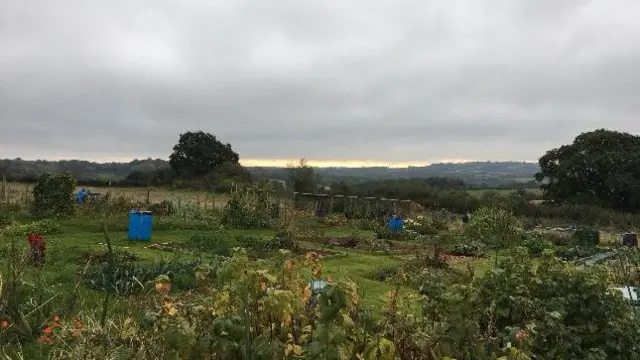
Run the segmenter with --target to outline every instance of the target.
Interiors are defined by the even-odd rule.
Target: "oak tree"
[[[554,201],[558,203],[573,203],[592,204],[623,211],[640,211],[640,137],[632,134],[602,129],[583,133],[576,137],[572,144],[550,150],[539,159],[540,172],[536,174],[536,180],[541,183],[545,199]]]

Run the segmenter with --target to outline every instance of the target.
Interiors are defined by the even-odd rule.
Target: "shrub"
[[[212,232],[199,232],[191,235],[184,243],[185,248],[196,252],[211,255],[226,256],[230,256],[233,248],[237,246],[237,240],[225,231],[214,231]]]
[[[147,207],[154,215],[161,216],[168,216],[172,215],[176,213],[176,209],[174,205],[171,201],[165,200],[161,201],[163,202],[151,204]]]
[[[65,173],[58,174],[44,173],[40,177],[33,190],[34,198],[31,211],[34,217],[70,217],[75,211],[75,205],[73,196],[73,192],[76,184],[75,178],[71,174]]]
[[[477,241],[473,241],[466,243],[460,243],[451,245],[445,253],[456,256],[461,256],[480,257],[485,255],[486,245],[481,242]]]
[[[390,250],[391,246],[389,241],[382,239],[376,239],[370,238],[364,237],[366,238],[359,238],[357,243],[356,248],[365,250],[373,252],[387,252]]]
[[[552,233],[547,233],[547,238],[551,241],[553,245],[558,246],[565,246],[570,245],[572,241],[571,237],[565,234],[561,234],[556,232],[550,232]]]
[[[505,210],[497,208],[484,207],[473,213],[465,229],[467,236],[472,239],[483,242],[493,249],[507,248],[516,244],[519,236],[517,227],[518,223],[516,218],[509,212]]]
[[[388,267],[383,267],[376,270],[371,274],[370,273],[369,277],[377,281],[381,281],[382,282],[388,280],[386,279],[391,279],[398,274],[399,274],[400,270],[398,267],[394,267],[390,266]]]
[[[271,250],[277,250],[281,249],[292,250],[297,250],[298,248],[297,244],[295,240],[295,235],[291,232],[284,230],[279,230],[274,236],[270,243]]]
[[[344,227],[347,225],[348,221],[346,217],[343,213],[334,213],[329,215],[328,215],[323,219],[324,223],[330,226],[337,227]]]
[[[144,292],[149,286],[158,276],[163,275],[169,277],[177,289],[184,290],[192,289],[196,286],[195,271],[202,263],[198,261],[187,262],[169,261],[163,261],[155,263],[145,263],[125,261],[120,261],[117,257],[113,260],[115,264],[112,271],[109,263],[103,263],[90,266],[85,275],[84,281],[87,286],[93,289],[113,293],[120,296],[128,296]]]
[[[9,225],[13,222],[15,216],[24,210],[17,204],[9,203],[0,203],[0,230]]]
[[[59,223],[53,220],[48,219],[41,220],[25,224],[15,223],[10,225],[4,230],[4,234],[8,236],[23,237],[33,233],[33,234],[48,235],[57,235],[62,234],[62,229]]]
[[[405,231],[395,232],[395,233],[390,231],[386,225],[379,225],[375,230],[375,234],[377,239],[382,239],[386,240],[395,239],[403,239],[405,235]]]
[[[408,232],[415,233],[415,237],[422,235],[433,235],[438,233],[440,229],[432,221],[432,217],[419,216],[414,219],[407,219],[404,224],[404,230]]]
[[[576,260],[592,256],[604,251],[603,249],[597,247],[591,246],[570,246],[555,250],[555,256],[563,260],[568,261]]]
[[[249,190],[245,191],[237,191],[233,192],[222,213],[222,224],[241,229],[248,229],[267,228],[271,226],[271,216],[269,203],[266,193],[262,191],[254,192]]]
[[[534,256],[540,256],[545,250],[553,248],[553,243],[548,240],[547,236],[539,232],[533,231],[526,231],[521,233],[520,245],[528,249],[529,253]]]
[[[592,267],[578,268],[547,255],[538,263],[533,261],[524,248],[516,248],[509,257],[502,259],[498,266],[499,271],[493,271],[473,282],[478,291],[469,307],[479,310],[479,328],[491,327],[495,331],[494,335],[514,327],[528,331],[530,338],[528,342],[532,353],[541,359],[589,359],[596,353],[602,354],[596,358],[619,359],[632,359],[640,351],[636,340],[640,333],[640,326],[629,305],[620,295],[610,292],[606,272],[602,269]],[[598,331],[593,331],[594,326],[598,326]]]
[[[380,226],[380,222],[376,220],[372,219],[364,218],[362,219],[356,219],[352,220],[352,223],[354,227],[358,229],[370,231],[374,231],[378,229]]]
[[[576,230],[573,236],[574,243],[578,245],[597,246],[600,242],[600,234],[597,229],[585,227],[581,227]]]

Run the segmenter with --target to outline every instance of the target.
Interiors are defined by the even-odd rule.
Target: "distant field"
[[[153,204],[164,200],[168,200],[180,205],[198,205],[204,207],[210,207],[213,203],[217,209],[225,206],[229,196],[224,194],[218,195],[214,195],[200,191],[190,190],[176,190],[164,188],[133,188],[111,187],[91,187],[85,186],[83,187],[94,192],[105,194],[110,193],[114,196],[123,196],[130,199],[144,201],[147,199],[147,193],[149,190],[149,199]],[[32,197],[33,184],[17,183],[8,183],[8,192],[9,200],[13,202],[24,202]],[[486,192],[496,192],[501,195],[506,196],[517,190],[472,189],[467,191],[472,195],[479,198],[483,196]],[[526,191],[541,197],[543,192],[537,188],[526,189]],[[77,188],[78,191],[82,186]]]
[[[148,193],[150,202],[155,203],[168,200],[181,205],[197,205],[203,207],[210,207],[214,204],[216,208],[221,208],[225,206],[228,199],[227,195],[214,195],[199,191],[183,190],[175,190],[163,188],[132,188],[110,187],[99,187],[81,186],[76,189],[83,188],[103,194],[111,193],[114,196],[122,196],[129,199],[142,201],[146,201]],[[24,202],[32,197],[33,184],[15,183],[7,183],[9,200],[13,202]],[[2,185],[0,182],[0,190]]]
[[[506,190],[502,189],[498,190],[492,189],[471,189],[467,191],[472,195],[476,197],[481,197],[487,192],[496,192],[500,195],[501,195],[505,196],[510,194],[516,192],[516,190]],[[525,190],[529,193],[532,193],[540,197],[542,196],[542,191],[538,188],[533,188]]]

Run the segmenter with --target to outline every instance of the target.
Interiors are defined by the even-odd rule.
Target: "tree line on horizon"
[[[124,186],[163,186],[186,187],[219,192],[227,190],[234,186],[260,181],[277,179],[288,184],[290,188],[297,191],[312,192],[317,190],[368,193],[405,194],[410,197],[413,190],[415,198],[425,188],[436,188],[440,191],[453,191],[481,186],[499,188],[521,188],[538,186],[542,189],[545,199],[560,203],[590,204],[622,211],[640,211],[640,136],[602,129],[579,134],[571,144],[547,151],[536,164],[520,162],[484,162],[453,164],[436,164],[429,166],[400,169],[376,168],[347,169],[341,168],[320,169],[309,167],[303,159],[299,164],[284,169],[276,168],[242,167],[239,162],[240,158],[230,144],[221,143],[214,135],[200,131],[181,133],[168,161],[156,159],[138,160],[123,164],[119,163],[98,164],[85,161],[42,161],[0,160],[0,173],[10,181],[35,181],[43,172],[69,172],[82,184]]]

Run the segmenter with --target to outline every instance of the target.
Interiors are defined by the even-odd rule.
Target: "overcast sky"
[[[98,1],[66,0],[0,0],[0,158],[78,158],[98,160],[167,157],[182,131],[204,130],[231,144],[243,159],[366,160],[421,163],[445,159],[512,160],[536,160],[545,150],[569,142],[581,132],[602,127],[640,133],[640,1],[636,0],[243,0],[120,0]]]

